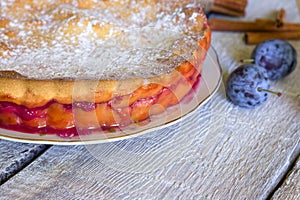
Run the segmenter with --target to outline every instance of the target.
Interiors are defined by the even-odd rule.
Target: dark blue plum
[[[268,77],[267,72],[265,69],[254,64],[246,64],[239,67],[232,72],[228,78],[226,84],[226,93],[229,100],[234,104],[242,107],[249,108],[253,108],[261,104],[267,100],[269,93],[260,90],[259,88],[265,89],[269,89],[270,86]]]
[[[270,80],[277,80],[282,78],[290,74],[295,68],[297,64],[297,53],[293,46],[283,40],[275,39],[273,40],[268,40],[263,42],[256,46],[252,53],[251,58],[255,60],[255,64],[262,67],[266,69]]]

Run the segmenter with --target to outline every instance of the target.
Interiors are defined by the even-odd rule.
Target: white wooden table
[[[300,65],[292,74],[283,80],[271,83],[273,88],[285,94],[280,98],[272,97],[263,105],[253,110],[244,109],[234,106],[225,99],[224,84],[207,104],[202,106],[191,116],[176,125],[132,139],[112,143],[84,146],[56,146],[25,144],[0,140],[0,199],[179,199],[300,199]],[[254,47],[245,45],[242,39],[242,34],[236,33],[213,33],[212,44],[217,51],[224,74],[225,80],[229,73],[239,65],[238,61],[242,58],[247,58]],[[288,21],[300,22],[300,18],[295,1],[268,0],[260,1],[250,0],[247,12],[247,19],[253,19],[257,17],[272,17],[274,11],[283,7],[288,10],[287,17]],[[300,54],[300,41],[290,41],[293,45]]]

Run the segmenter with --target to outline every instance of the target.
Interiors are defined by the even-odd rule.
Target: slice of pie
[[[0,3],[0,127],[7,129],[28,133],[56,134],[63,137],[75,137],[80,132],[88,133],[99,129],[107,131],[147,120],[152,115],[160,114],[170,107],[178,103],[198,85],[201,75],[201,68],[210,44],[210,32],[205,15],[199,5],[195,5],[193,0],[176,1],[158,0],[151,1],[145,0],[138,1],[132,0],[47,0],[35,1],[29,0],[17,1],[5,0]]]

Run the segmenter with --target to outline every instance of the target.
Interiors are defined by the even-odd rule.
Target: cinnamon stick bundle
[[[276,20],[262,19],[257,19],[254,21],[236,21],[217,19],[210,19],[210,25],[211,29],[215,31],[228,31],[245,32],[245,42],[248,44],[257,44],[263,41],[270,39],[294,40],[300,39],[300,23],[287,23],[285,20],[286,16],[286,12],[283,8],[277,12]]]

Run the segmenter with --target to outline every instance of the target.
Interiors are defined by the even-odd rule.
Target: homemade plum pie
[[[194,0],[175,1],[161,0],[55,0],[1,0],[0,6],[0,128],[8,129],[26,133],[51,134],[56,134],[62,137],[74,137],[81,133],[87,134],[96,130],[111,131],[133,124],[146,123],[150,116],[162,113],[169,107],[177,104],[197,87],[201,78],[201,68],[210,44],[210,32],[205,15],[199,5],[194,4]]]

